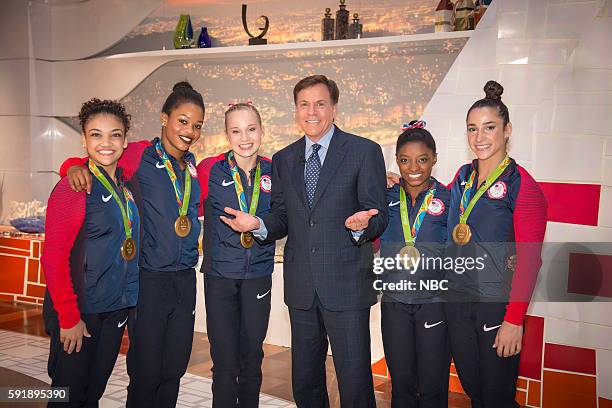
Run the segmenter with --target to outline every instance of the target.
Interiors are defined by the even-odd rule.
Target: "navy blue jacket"
[[[472,233],[471,243],[463,247],[456,246],[449,235],[449,254],[455,257],[461,256],[480,257],[484,260],[484,268],[470,270],[460,274],[450,271],[448,275],[453,290],[467,295],[473,299],[510,300],[505,319],[513,324],[521,324],[526,311],[541,263],[541,244],[544,238],[546,223],[547,202],[540,188],[528,172],[513,160],[500,176],[478,200],[467,220]],[[450,235],[459,221],[461,198],[467,181],[472,171],[477,170],[478,160],[461,167],[451,185],[451,199],[448,224],[448,230]],[[511,256],[515,256],[515,267],[509,260]],[[472,195],[478,190],[476,185],[472,189]]]
[[[204,255],[201,272],[224,278],[239,279],[250,279],[269,275],[273,273],[275,245],[274,241],[261,243],[255,240],[253,247],[246,249],[240,244],[240,234],[235,232],[220,219],[221,214],[227,216],[224,211],[224,207],[240,209],[226,153],[221,155],[204,159],[198,166],[198,172],[203,190],[202,198],[203,202],[204,228],[203,249]],[[259,158],[261,172],[260,193],[256,214],[260,216],[268,212],[270,207],[272,163],[268,158]],[[247,201],[247,207],[250,207],[253,191],[253,185],[248,185],[246,176],[242,169],[238,168]],[[251,173],[251,180],[254,180],[255,173],[254,169]]]
[[[45,314],[52,313],[53,308],[59,313],[60,328],[70,328],[76,324],[81,314],[102,313],[135,306],[137,302],[139,286],[138,275],[138,256],[129,262],[123,259],[119,251],[126,237],[120,206],[99,180],[92,176],[92,187],[91,194],[73,192],[69,187],[66,177],[60,180],[50,195],[46,223],[46,239],[42,259],[47,285],[53,303],[45,306]],[[132,237],[136,242],[136,249],[140,247],[140,220],[138,210],[134,202],[130,200],[129,207],[133,215],[132,224]],[[119,188],[111,182],[119,197],[123,200],[123,194]],[[121,169],[117,168],[117,179],[121,180]]]
[[[155,145],[160,138],[156,138],[151,141],[144,141],[129,143],[118,163],[124,170],[124,176],[139,208],[142,219],[142,241],[140,266],[150,271],[172,272],[196,267],[198,260],[198,241],[201,230],[201,226],[198,219],[198,208],[200,204],[200,185],[197,175],[191,177],[191,194],[187,215],[191,222],[191,230],[187,236],[182,238],[175,233],[174,224],[180,213],[173,185],[161,160],[156,151]],[[169,157],[180,184],[180,188],[184,190],[184,174],[175,158]],[[74,165],[83,165],[84,159],[69,159],[62,164],[60,172],[64,177],[68,168]],[[184,156],[185,161],[192,164],[195,170],[195,157],[188,151]]]
[[[448,211],[451,191],[432,177],[432,184],[436,189],[433,200],[426,213],[417,236],[415,244],[420,253],[423,260],[437,258],[443,256],[448,235],[447,228]],[[380,275],[382,282],[399,282],[403,280],[411,281],[416,283],[417,289],[413,291],[384,291],[385,295],[403,303],[421,303],[439,300],[437,291],[424,290],[419,287],[420,281],[434,280],[438,281],[444,277],[444,271],[432,262],[424,268],[420,268],[412,275],[408,269],[394,269],[386,270]],[[400,212],[400,184],[396,184],[388,190],[386,196],[389,212],[389,223],[381,238],[380,256],[384,258],[394,258],[405,244]],[[424,190],[417,198],[413,207],[410,195],[406,192],[410,225],[412,226],[428,190]]]
[[[134,177],[128,183],[134,194],[137,202],[142,210],[143,237],[141,255],[141,267],[151,271],[172,272],[195,267],[198,261],[198,241],[201,230],[201,226],[198,217],[198,208],[200,204],[200,186],[198,177],[191,177],[191,193],[187,215],[191,222],[190,234],[182,238],[175,233],[174,223],[179,214],[179,209],[173,185],[154,146],[159,139],[155,138],[142,152],[142,157]],[[169,155],[170,160],[182,190],[184,190],[184,172],[175,158]],[[184,160],[195,167],[195,156],[188,151],[184,156]]]

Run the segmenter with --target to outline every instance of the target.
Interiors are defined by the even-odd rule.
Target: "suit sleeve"
[[[270,210],[260,217],[264,222],[267,232],[267,236],[264,242],[269,242],[284,238],[288,232],[288,224],[283,189],[282,178],[280,170],[280,163],[283,158],[279,158],[278,154],[275,154],[272,159],[272,178],[271,199]]]
[[[123,176],[126,181],[129,181],[135,174],[140,164],[144,150],[150,145],[150,141],[140,141],[138,142],[130,142],[118,162],[118,167],[123,167]],[[72,157],[65,160],[60,167],[60,177],[66,177],[69,168],[75,166],[84,166],[88,158],[89,157],[80,158]]]
[[[522,168],[518,167],[521,177],[520,187],[514,211],[514,228],[516,244],[516,262],[510,294],[510,301],[506,309],[504,320],[517,325],[521,325],[526,314],[539,271],[542,264],[541,253],[546,227],[547,215],[547,204],[543,193],[533,178]]]
[[[358,246],[364,242],[373,240],[384,232],[388,223],[388,207],[386,201],[386,172],[383,154],[381,148],[377,143],[369,146],[358,176],[357,189],[358,199],[361,210],[378,209],[378,214],[370,219],[368,226],[357,243]]]
[[[75,193],[70,189],[67,179],[63,178],[57,185],[49,198],[47,210],[45,230],[45,242],[41,261],[48,291],[53,301],[54,307],[58,314],[60,327],[64,329],[70,328],[77,324],[81,318],[77,303],[77,298],[73,287],[70,270],[70,254],[77,236],[84,222],[86,210],[86,192]]]

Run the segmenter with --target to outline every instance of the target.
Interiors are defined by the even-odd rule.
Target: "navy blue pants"
[[[371,365],[370,339],[369,324],[370,308],[345,311],[331,311],[324,308],[316,295],[311,309],[305,310],[289,307],[291,330],[292,372],[292,382],[294,399],[298,408],[318,408],[329,407],[329,402],[326,385],[325,364],[329,343],[331,347],[342,408],[375,408],[375,403]]]
[[[192,348],[195,317],[196,291],[196,277],[194,268],[175,272],[155,272],[141,269],[139,299],[136,309],[134,324],[130,325],[130,347],[127,360],[130,383],[128,389],[127,406],[137,408],[143,407],[160,408],[175,407],[178,396],[181,377],[185,374],[188,364]]]
[[[271,293],[272,279],[270,275],[252,279],[226,279],[206,274],[204,281],[206,310],[207,314],[207,332],[213,364],[212,370],[213,376],[213,408],[253,408],[259,406],[259,396],[262,380],[261,366],[264,355],[262,346],[267,332],[271,305]]]
[[[129,309],[122,309],[117,311],[95,314],[81,314],[82,319],[92,337],[84,337],[80,352],[74,351],[70,354],[66,353],[60,340],[60,331],[59,322],[54,311],[50,311],[46,299],[45,310],[45,330],[51,339],[48,366],[48,373],[52,380],[51,387],[69,387],[69,403],[49,403],[48,407],[98,407],[98,401],[103,396],[106,385],[114,367],[120,348],[122,337],[125,330]]]
[[[405,304],[386,297],[381,304],[381,328],[386,362],[392,379],[392,408],[446,408],[448,404],[448,388],[450,361],[450,354],[447,335],[447,325],[443,303]]]
[[[462,387],[471,400],[473,408],[515,408],[519,407],[515,400],[516,388],[520,359],[520,354],[510,357],[498,357],[497,350],[492,347],[499,327],[503,322],[506,309],[506,303],[483,302],[466,302],[462,303],[445,303],[445,311],[449,325],[448,329],[452,355]]]

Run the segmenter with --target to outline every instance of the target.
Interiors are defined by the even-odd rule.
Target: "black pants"
[[[268,276],[252,279],[226,279],[206,274],[204,282],[207,317],[207,331],[213,365],[212,369],[213,377],[213,408],[250,408],[259,406],[259,396],[262,380],[261,364],[264,356],[262,345],[267,332],[270,313],[272,277]]]
[[[449,336],[452,354],[459,378],[464,389],[471,399],[473,408],[515,408],[520,406],[515,402],[516,387],[520,359],[520,355],[505,358],[497,356],[497,350],[492,347],[499,327],[503,322],[506,304],[489,302],[477,303],[467,303],[445,303],[445,310],[449,327]]]
[[[340,396],[341,408],[375,407],[375,403],[371,365],[369,322],[370,308],[346,311],[330,311],[324,308],[316,296],[311,309],[303,310],[289,307],[291,330],[292,372],[292,382],[294,399],[298,408],[316,408],[329,407],[329,403],[326,385],[325,363],[330,342]]]
[[[145,407],[175,407],[178,396],[181,377],[186,373],[192,347],[195,317],[196,289],[196,278],[194,268],[175,272],[153,272],[141,269],[140,274],[140,290],[134,325],[130,326],[130,348],[128,354],[128,372],[130,376],[130,384],[128,388],[127,406],[136,408]]]
[[[392,408],[446,408],[448,404],[448,388],[450,356],[447,334],[447,326],[443,303],[413,304],[405,304],[386,297],[381,304],[381,328],[386,361],[392,379]]]
[[[106,385],[114,367],[120,348],[122,338],[126,325],[129,309],[122,309],[117,311],[95,314],[81,314],[82,319],[92,337],[83,337],[81,352],[76,352],[76,348],[71,354],[66,353],[60,340],[60,328],[57,316],[45,316],[45,327],[47,334],[51,337],[48,367],[48,373],[52,380],[51,387],[69,387],[69,403],[49,403],[48,407],[98,407],[98,401],[103,396]]]

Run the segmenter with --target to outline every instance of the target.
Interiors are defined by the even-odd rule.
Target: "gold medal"
[[[176,234],[180,237],[186,237],[189,233],[191,229],[191,222],[187,216],[185,215],[180,215],[176,220],[174,226]]]
[[[453,241],[458,245],[463,246],[470,242],[472,235],[469,225],[460,223],[454,227],[452,234]]]
[[[121,255],[126,261],[130,261],[134,259],[136,255],[137,251],[136,250],[136,243],[134,239],[130,237],[126,239],[123,243],[121,247]]]
[[[413,245],[406,245],[400,250],[399,254],[402,261],[405,269],[411,269],[418,265],[420,258],[420,253],[418,249]]]
[[[254,238],[252,233],[250,232],[242,232],[240,236],[240,241],[243,247],[246,248],[250,248],[253,246],[254,242]]]

